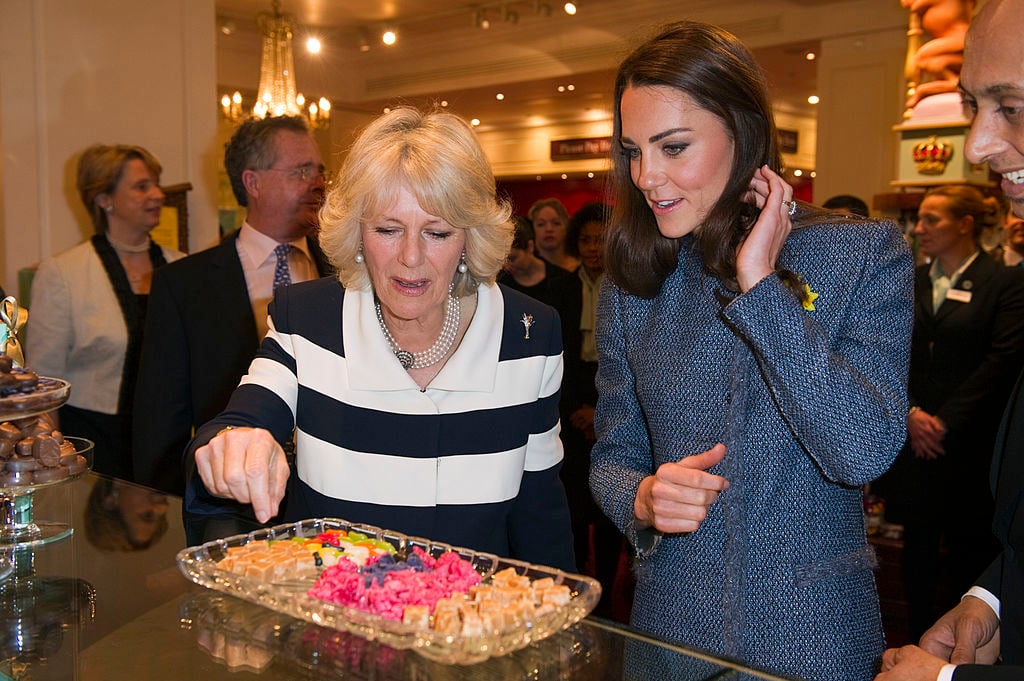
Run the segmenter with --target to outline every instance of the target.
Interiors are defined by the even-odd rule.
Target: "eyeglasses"
[[[290,169],[268,168],[264,170],[286,173],[289,178],[303,182],[308,182],[314,179],[326,180],[326,170],[324,165],[315,166],[311,164],[307,164]]]

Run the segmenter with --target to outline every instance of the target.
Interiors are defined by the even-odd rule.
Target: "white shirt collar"
[[[250,262],[258,266],[273,256],[274,249],[278,246],[279,242],[256,229],[247,222],[243,222],[238,238],[238,246],[246,255]],[[300,237],[295,240],[287,242],[304,253],[311,260],[311,255],[309,251],[306,237]]]

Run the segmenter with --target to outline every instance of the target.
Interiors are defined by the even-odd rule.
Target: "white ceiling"
[[[872,26],[906,22],[898,0],[686,0],[581,0],[577,16],[565,15],[558,0],[534,0],[468,3],[457,0],[281,0],[280,11],[293,15],[296,22],[296,69],[300,90],[329,97],[335,105],[375,113],[390,103],[447,100],[458,113],[495,125],[511,124],[528,116],[543,116],[550,120],[597,116],[610,108],[614,67],[640,35],[667,21],[688,17],[718,23],[734,31],[751,46],[768,75],[775,106],[796,113],[813,115],[814,109],[805,99],[816,87],[816,64],[803,58],[806,50],[818,51],[821,37]],[[223,87],[254,90],[258,74],[259,36],[255,16],[271,9],[271,0],[216,0],[218,28],[228,27],[231,33],[218,32],[218,56],[235,56],[236,70],[218,67],[218,80]],[[306,55],[302,45],[307,35],[316,35],[324,42],[324,52],[316,58]],[[398,28],[399,42],[391,48],[379,43],[379,33],[386,26]],[[481,11],[491,21],[486,31],[475,24]],[[498,91],[505,95],[503,102],[496,99]],[[560,93],[558,86],[574,88]],[[371,48],[361,52],[363,42]]]

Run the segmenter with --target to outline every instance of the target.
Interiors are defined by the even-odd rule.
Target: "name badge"
[[[959,289],[950,289],[947,293],[947,299],[963,303],[969,303],[972,298],[972,292]]]

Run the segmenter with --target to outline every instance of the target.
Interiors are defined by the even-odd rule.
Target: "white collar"
[[[349,384],[353,390],[387,391],[420,390],[418,385],[401,365],[391,350],[381,330],[377,319],[372,290],[368,287],[363,289],[346,289],[342,320]],[[479,285],[477,292],[477,303],[473,318],[459,346],[429,385],[427,390],[437,390],[467,392],[492,392],[495,384],[504,314],[504,300],[497,285]]]
[[[253,264],[257,266],[270,259],[275,249],[279,244],[275,239],[261,232],[247,222],[243,222],[238,238],[238,243]],[[301,251],[312,260],[308,247],[307,240],[304,236],[288,242],[293,246]]]

